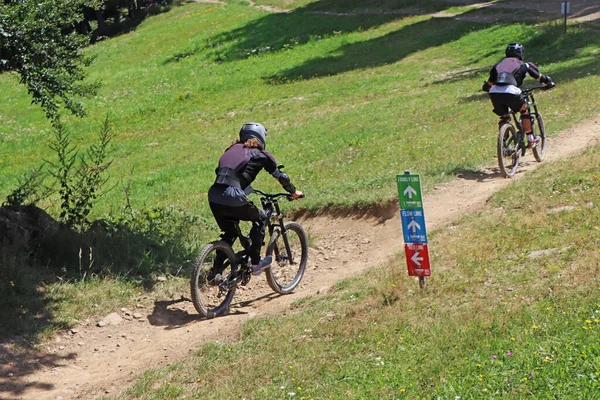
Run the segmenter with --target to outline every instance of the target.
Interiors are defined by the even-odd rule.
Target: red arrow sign
[[[407,263],[409,276],[430,276],[431,274],[428,249],[428,245],[419,243],[407,243],[405,246],[405,252]]]

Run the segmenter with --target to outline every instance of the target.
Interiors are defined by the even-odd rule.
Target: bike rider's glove
[[[540,78],[540,82],[547,85],[552,84],[552,80],[550,76],[546,75],[542,75]]]
[[[490,86],[489,86],[487,81],[485,81],[482,87],[482,91],[489,92],[490,88]]]

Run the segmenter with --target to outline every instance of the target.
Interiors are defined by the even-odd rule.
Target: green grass
[[[600,195],[600,147],[595,147],[585,156],[561,162],[546,164],[493,197],[486,209],[434,233],[430,239],[433,272],[426,292],[421,292],[416,281],[406,276],[404,256],[355,278],[339,282],[332,294],[307,298],[296,303],[291,315],[253,320],[246,324],[240,342],[203,345],[196,354],[167,368],[153,368],[141,375],[134,386],[118,399],[250,398],[267,399],[299,398],[308,399],[424,398],[465,399],[498,398],[552,398],[593,399],[600,393],[600,298],[598,294],[600,266],[600,231],[598,227]]]
[[[600,40],[597,26],[590,24],[573,25],[565,37],[560,23],[492,25],[430,16],[434,12],[462,10],[442,1],[269,1],[258,3],[293,10],[289,13],[272,13],[249,7],[246,1],[228,1],[228,5],[191,3],[147,19],[132,32],[96,44],[85,51],[97,57],[89,70],[89,80],[102,83],[98,95],[84,101],[90,116],[84,119],[67,118],[65,122],[80,146],[88,146],[107,114],[114,125],[113,162],[106,187],[113,188],[94,205],[93,218],[113,220],[123,214],[127,199],[143,220],[134,230],[97,241],[102,245],[94,249],[101,272],[99,286],[106,275],[124,298],[152,286],[155,274],[176,273],[198,247],[218,235],[205,195],[213,180],[216,161],[244,123],[255,119],[270,128],[268,146],[307,198],[288,207],[315,210],[372,205],[396,200],[395,175],[409,169],[422,175],[425,191],[457,174],[494,162],[496,118],[486,95],[478,91],[491,65],[501,58],[507,40],[524,42],[528,56],[557,81],[558,89],[537,96],[550,136],[574,123],[598,115],[597,89],[600,85],[598,63]],[[1,309],[24,305],[27,318],[40,315],[40,324],[23,322],[18,330],[35,333],[76,323],[74,316],[83,310],[68,311],[72,284],[76,291],[85,274],[77,269],[78,236],[63,248],[68,265],[36,271],[20,268],[26,261],[6,254],[2,283],[3,293],[10,293]],[[13,73],[0,76],[3,99],[0,120],[0,199],[9,194],[21,176],[44,159],[54,159],[47,146],[52,130]],[[267,176],[260,176],[255,186],[274,191],[278,185]],[[57,217],[58,200],[54,197],[40,204]],[[386,11],[357,16],[351,13],[365,8]],[[315,14],[324,11],[339,11],[350,15]],[[77,272],[75,279],[59,268]],[[83,307],[91,315],[97,311],[92,307]],[[35,261],[47,268],[47,259]],[[479,12],[464,8],[465,15]],[[67,275],[67,284],[56,279]]]
[[[133,206],[179,205],[194,214],[210,216],[204,196],[213,179],[214,163],[244,122],[257,119],[272,131],[268,146],[308,198],[296,207],[323,208],[333,206],[367,205],[394,199],[393,175],[408,168],[420,172],[432,186],[463,170],[473,170],[492,159],[495,121],[488,98],[477,91],[490,66],[500,58],[507,38],[524,42],[528,55],[558,82],[559,89],[540,97],[541,108],[547,117],[550,134],[598,111],[598,102],[590,102],[598,83],[598,37],[596,27],[583,25],[572,29],[565,38],[556,25],[527,26],[523,25],[491,26],[445,18],[431,18],[426,12],[447,9],[441,1],[422,7],[425,14],[336,16],[309,13],[313,10],[341,7],[339,2],[313,2],[286,14],[272,14],[248,7],[244,2],[232,2],[226,6],[210,4],[188,4],[145,21],[134,32],[94,45],[88,52],[98,57],[90,69],[90,79],[103,83],[98,96],[85,102],[91,118],[67,121],[84,146],[107,113],[112,120],[116,134],[110,184],[117,186],[96,204],[95,218],[123,208],[124,197],[120,188],[130,183]],[[5,178],[0,185],[0,194],[7,195],[18,177],[42,159],[53,157],[45,145],[49,132],[48,125],[12,76],[0,78],[0,89],[8,95],[10,108],[4,106],[0,171]],[[268,177],[261,177],[256,186],[273,187]],[[401,7],[403,2],[385,2],[382,9]],[[355,7],[374,5],[370,2],[358,2]],[[52,211],[55,202],[46,204]]]

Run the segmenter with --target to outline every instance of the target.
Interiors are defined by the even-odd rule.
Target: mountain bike
[[[499,168],[503,177],[508,178],[514,176],[518,168],[521,157],[525,155],[528,148],[525,133],[523,129],[521,120],[513,110],[509,110],[509,120],[501,118],[497,143],[497,153]],[[543,161],[546,153],[547,143],[543,118],[538,110],[536,101],[533,93],[538,90],[547,90],[552,88],[556,85],[553,84],[544,86],[538,86],[521,91],[526,98],[527,105],[530,110],[530,114],[532,118],[532,129],[533,133],[539,136],[540,140],[535,146],[531,148],[534,158],[539,162]]]
[[[237,288],[248,284],[252,276],[252,271],[249,250],[251,243],[250,237],[243,235],[238,223],[236,227],[237,236],[242,247],[241,251],[235,252],[230,244],[222,240],[212,242],[204,246],[193,265],[191,276],[191,295],[194,306],[198,313],[208,319],[227,314]],[[267,231],[270,237],[265,255],[274,257],[271,266],[265,270],[267,283],[278,294],[290,294],[298,286],[305,272],[308,259],[308,237],[299,223],[284,221],[284,215],[281,210],[279,199],[284,198],[292,202],[292,196],[288,193],[270,194],[254,189],[254,192],[259,194],[262,207],[267,215]]]

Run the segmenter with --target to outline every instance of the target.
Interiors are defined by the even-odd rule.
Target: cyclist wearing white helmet
[[[518,42],[509,43],[505,51],[506,58],[492,67],[488,80],[483,85],[482,90],[489,92],[491,102],[494,107],[493,111],[502,118],[500,123],[509,120],[509,109],[520,113],[523,126],[528,139],[528,147],[533,147],[540,141],[540,137],[532,133],[532,120],[529,112],[529,108],[520,88],[526,76],[530,76],[545,85],[553,85],[552,79],[548,76],[540,73],[537,66],[533,63],[524,61],[524,47]]]
[[[266,224],[266,216],[264,211],[256,206],[246,196],[252,192],[251,184],[262,169],[270,173],[295,200],[302,196],[302,192],[298,191],[284,172],[280,171],[273,156],[265,150],[268,131],[262,124],[251,122],[242,126],[239,135],[239,140],[235,141],[223,154],[216,169],[216,178],[208,193],[209,205],[219,227],[223,232],[222,238],[232,246],[237,237],[236,226],[239,221],[252,221],[250,236],[251,242],[250,255],[253,271],[256,275],[270,266],[272,261],[270,255],[261,260],[260,251],[264,239]]]

